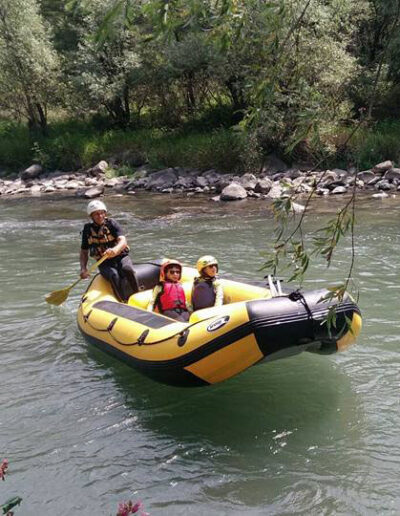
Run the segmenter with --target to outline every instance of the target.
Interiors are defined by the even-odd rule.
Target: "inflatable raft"
[[[139,291],[131,296],[127,304],[119,303],[113,294],[110,284],[99,275],[94,278],[82,298],[78,311],[78,325],[86,340],[129,364],[147,376],[164,383],[179,386],[198,386],[214,384],[230,378],[258,363],[292,356],[305,351],[321,354],[329,354],[345,350],[354,342],[361,329],[361,314],[355,303],[348,294],[340,304],[329,301],[321,301],[329,291],[319,290],[302,293],[297,292],[272,296],[270,289],[221,278],[224,290],[224,306],[203,309],[192,313],[189,322],[179,322],[159,314],[146,310],[152,289],[157,283],[162,259],[152,262],[135,265]],[[186,296],[190,298],[192,282],[197,273],[194,269],[183,267],[182,280]],[[336,326],[327,328],[326,319],[329,308],[336,305]]]

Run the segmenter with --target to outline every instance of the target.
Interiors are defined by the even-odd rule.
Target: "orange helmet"
[[[179,261],[175,260],[171,259],[173,260],[168,260],[164,263],[163,263],[161,267],[160,272],[159,280],[161,281],[165,281],[165,276],[167,271],[170,267],[174,265],[179,267],[182,273],[182,265]]]

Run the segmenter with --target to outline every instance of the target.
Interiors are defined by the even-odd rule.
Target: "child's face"
[[[167,280],[176,283],[174,282],[179,282],[181,277],[181,272],[180,268],[176,266],[172,266],[171,268],[167,269],[166,274],[166,276]]]
[[[218,271],[218,266],[214,264],[213,265],[209,265],[207,266],[203,269],[203,273],[210,277],[215,277]]]

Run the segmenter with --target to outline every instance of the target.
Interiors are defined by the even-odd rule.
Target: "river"
[[[261,365],[217,386],[195,389],[181,389],[154,383],[115,359],[87,345],[76,326],[76,311],[84,283],[77,285],[62,308],[50,306],[44,300],[44,294],[68,285],[78,277],[79,232],[85,220],[85,201],[71,197],[0,199],[1,375],[0,459],[7,456],[11,465],[5,482],[0,482],[0,504],[15,494],[24,498],[15,515],[116,515],[118,502],[141,499],[150,515],[327,515],[400,514],[400,204],[398,199],[360,201],[356,237],[356,272],[364,324],[358,344],[345,353],[326,357],[306,353],[289,359]],[[248,200],[218,205],[203,198],[181,198],[141,193],[134,197],[106,197],[111,214],[122,223],[130,240],[133,257],[137,262],[164,255],[192,263],[202,254],[217,255],[222,276],[261,281],[262,252],[273,237],[273,218],[263,201]],[[321,260],[314,261],[304,288],[311,289],[334,284],[345,275],[350,259],[350,238],[345,239],[337,258],[328,270]],[[327,221],[342,202],[340,196],[318,201],[306,228],[313,229]]]

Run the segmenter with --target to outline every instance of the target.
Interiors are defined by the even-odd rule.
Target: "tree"
[[[57,79],[59,71],[59,64],[58,57],[52,45],[49,31],[45,26],[36,0],[2,0],[0,7],[0,107],[5,111],[19,118],[27,118],[30,130],[40,129],[44,134],[47,129],[47,108],[49,104],[54,102],[57,96]]]
[[[115,124],[121,127],[125,127],[129,124],[131,116],[130,109],[130,98],[132,83],[130,78],[140,63],[136,48],[136,41],[135,32],[127,30],[123,14],[117,9],[113,9],[115,3],[110,0],[88,0],[78,4],[82,20],[82,25],[79,29],[78,47],[73,56],[74,62],[68,71],[79,98],[84,100],[80,104],[91,110],[98,110],[99,105],[103,106]],[[105,13],[110,9],[114,15],[110,21],[110,29],[104,37],[100,36]]]

